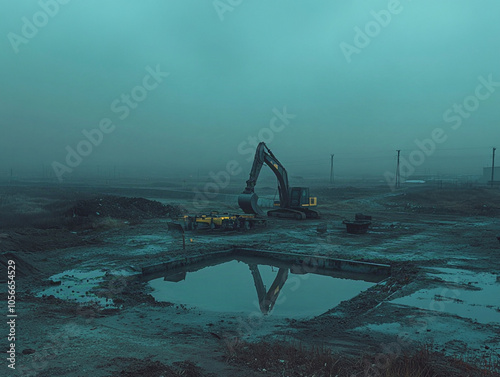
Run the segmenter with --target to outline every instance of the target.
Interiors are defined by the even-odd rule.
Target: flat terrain
[[[16,260],[17,312],[16,368],[27,376],[98,376],[127,375],[248,376],[283,375],[238,359],[237,354],[244,342],[285,341],[305,347],[319,346],[355,360],[373,360],[362,375],[383,375],[386,362],[424,346],[437,353],[466,361],[480,368],[498,369],[500,354],[500,234],[500,190],[481,187],[407,187],[394,192],[383,186],[363,187],[311,185],[311,193],[318,197],[321,218],[316,220],[269,219],[267,227],[243,232],[200,231],[187,234],[185,251],[179,236],[167,231],[167,222],[181,214],[198,212],[191,191],[141,185],[81,187],[50,187],[37,184],[0,186],[0,262],[4,267],[9,259]],[[176,258],[228,249],[234,246],[388,264],[393,268],[391,277],[317,317],[295,320],[270,316],[256,320],[243,313],[210,312],[183,305],[155,302],[146,279],[138,279],[141,269]],[[341,221],[354,218],[356,212],[373,216],[370,232],[363,235],[348,234]],[[205,211],[237,212],[235,191],[228,190],[208,203]],[[75,278],[74,292],[60,291],[60,273]],[[2,268],[1,282],[7,278],[6,269]]]

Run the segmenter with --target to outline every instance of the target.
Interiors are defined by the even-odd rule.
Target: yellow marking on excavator
[[[307,204],[303,204],[300,206],[305,207],[312,207],[317,205],[317,198],[315,197],[309,197],[309,203]]]

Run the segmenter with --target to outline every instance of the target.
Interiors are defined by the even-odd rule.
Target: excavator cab
[[[309,187],[290,187],[290,209],[298,209],[306,207],[313,207],[317,206],[317,197],[310,197],[309,192]],[[274,204],[275,207],[280,207],[280,201],[275,201]]]
[[[292,187],[290,190],[290,200],[291,208],[295,208],[299,207],[310,206],[310,203],[309,188],[301,187]]]

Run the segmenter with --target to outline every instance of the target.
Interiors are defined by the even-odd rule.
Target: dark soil
[[[66,213],[66,215],[72,217],[109,217],[117,219],[122,219],[135,222],[146,219],[171,217],[174,218],[182,214],[183,210],[179,206],[164,205],[159,202],[140,198],[133,198],[113,196],[102,196],[87,200],[80,200],[71,208]]]
[[[209,375],[202,373],[201,369],[193,363],[189,361],[177,362],[170,366],[164,364],[158,361],[154,361],[150,359],[143,360],[134,358],[126,358],[118,357],[113,359],[109,366],[116,365],[121,365],[122,370],[121,371],[110,376],[111,377],[135,377],[139,376],[158,377],[204,377]]]
[[[382,375],[376,366],[382,361],[373,359],[367,355],[356,359],[332,353],[328,348],[318,347],[308,347],[300,344],[296,345],[285,342],[260,342],[258,343],[240,343],[234,350],[229,360],[233,363],[242,365],[276,376],[302,377],[307,376],[327,377],[334,376],[342,377],[361,376],[372,376],[381,375],[388,377],[446,377],[451,376],[458,377],[487,376],[496,377],[497,373],[482,370],[461,360],[447,357],[441,354],[431,351],[424,347],[410,354],[388,355],[383,362],[385,368]]]
[[[161,200],[190,207],[192,200],[179,200],[175,191],[106,188],[81,191],[60,188],[53,190],[20,187],[0,190],[0,268],[5,267],[8,260],[15,260],[20,319],[19,365],[34,369],[34,365],[45,365],[37,375],[75,377],[92,374],[97,377],[122,376],[169,376],[208,377],[210,372],[220,376],[362,376],[366,375],[403,376],[493,376],[498,370],[498,342],[500,331],[498,325],[483,325],[445,313],[428,313],[417,308],[392,305],[389,300],[425,288],[445,285],[428,277],[426,267],[451,267],[498,274],[498,223],[495,219],[500,213],[500,192],[483,188],[458,190],[432,188],[409,189],[393,193],[384,188],[321,187],[310,192],[320,200],[322,220],[291,221],[283,219],[269,220],[267,228],[245,232],[191,232],[186,239],[186,247],[166,229],[166,219],[183,214],[183,208],[137,197],[155,192]],[[174,258],[211,252],[234,246],[279,251],[301,252],[337,258],[391,264],[393,274],[385,281],[340,304],[325,314],[309,320],[279,320],[272,318],[244,332],[247,316],[215,313],[154,301],[146,281],[112,271],[135,271]],[[58,284],[50,276],[70,269],[110,271],[92,292],[113,301],[116,307],[104,308],[93,302],[82,304],[63,300],[52,295],[37,296],[42,288]],[[403,330],[418,320],[418,331],[431,315],[436,323],[429,322],[423,335],[413,330],[396,357],[383,348],[399,340],[393,333],[362,328],[366,325],[399,324]],[[373,216],[373,227],[364,235],[348,235],[340,219],[353,218],[359,211]],[[213,210],[234,211],[234,205],[214,200]],[[490,367],[481,375],[482,362],[488,354],[491,359]],[[461,351],[463,342],[465,351],[452,360],[436,352],[441,350],[449,356]],[[436,341],[434,349],[422,347],[427,338]],[[445,331],[456,333],[447,344],[442,338]],[[369,368],[382,360],[384,364],[376,373]],[[450,330],[438,327],[445,320],[450,322]],[[58,335],[64,342],[51,340],[52,333]],[[465,358],[470,349],[474,360]],[[66,329],[67,325],[76,329],[74,333]]]
[[[496,216],[500,215],[500,191],[486,188],[475,188],[470,190],[446,189],[440,189],[409,190],[393,199],[388,203],[384,203],[389,207],[399,207],[404,210],[418,213],[455,215],[474,216]]]

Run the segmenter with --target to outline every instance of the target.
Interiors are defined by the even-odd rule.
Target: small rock
[[[22,354],[27,355],[35,353],[36,351],[32,349],[28,348],[26,350],[25,348],[22,352]]]
[[[319,224],[316,229],[318,233],[323,233],[327,232],[327,224],[325,223],[323,224]]]

